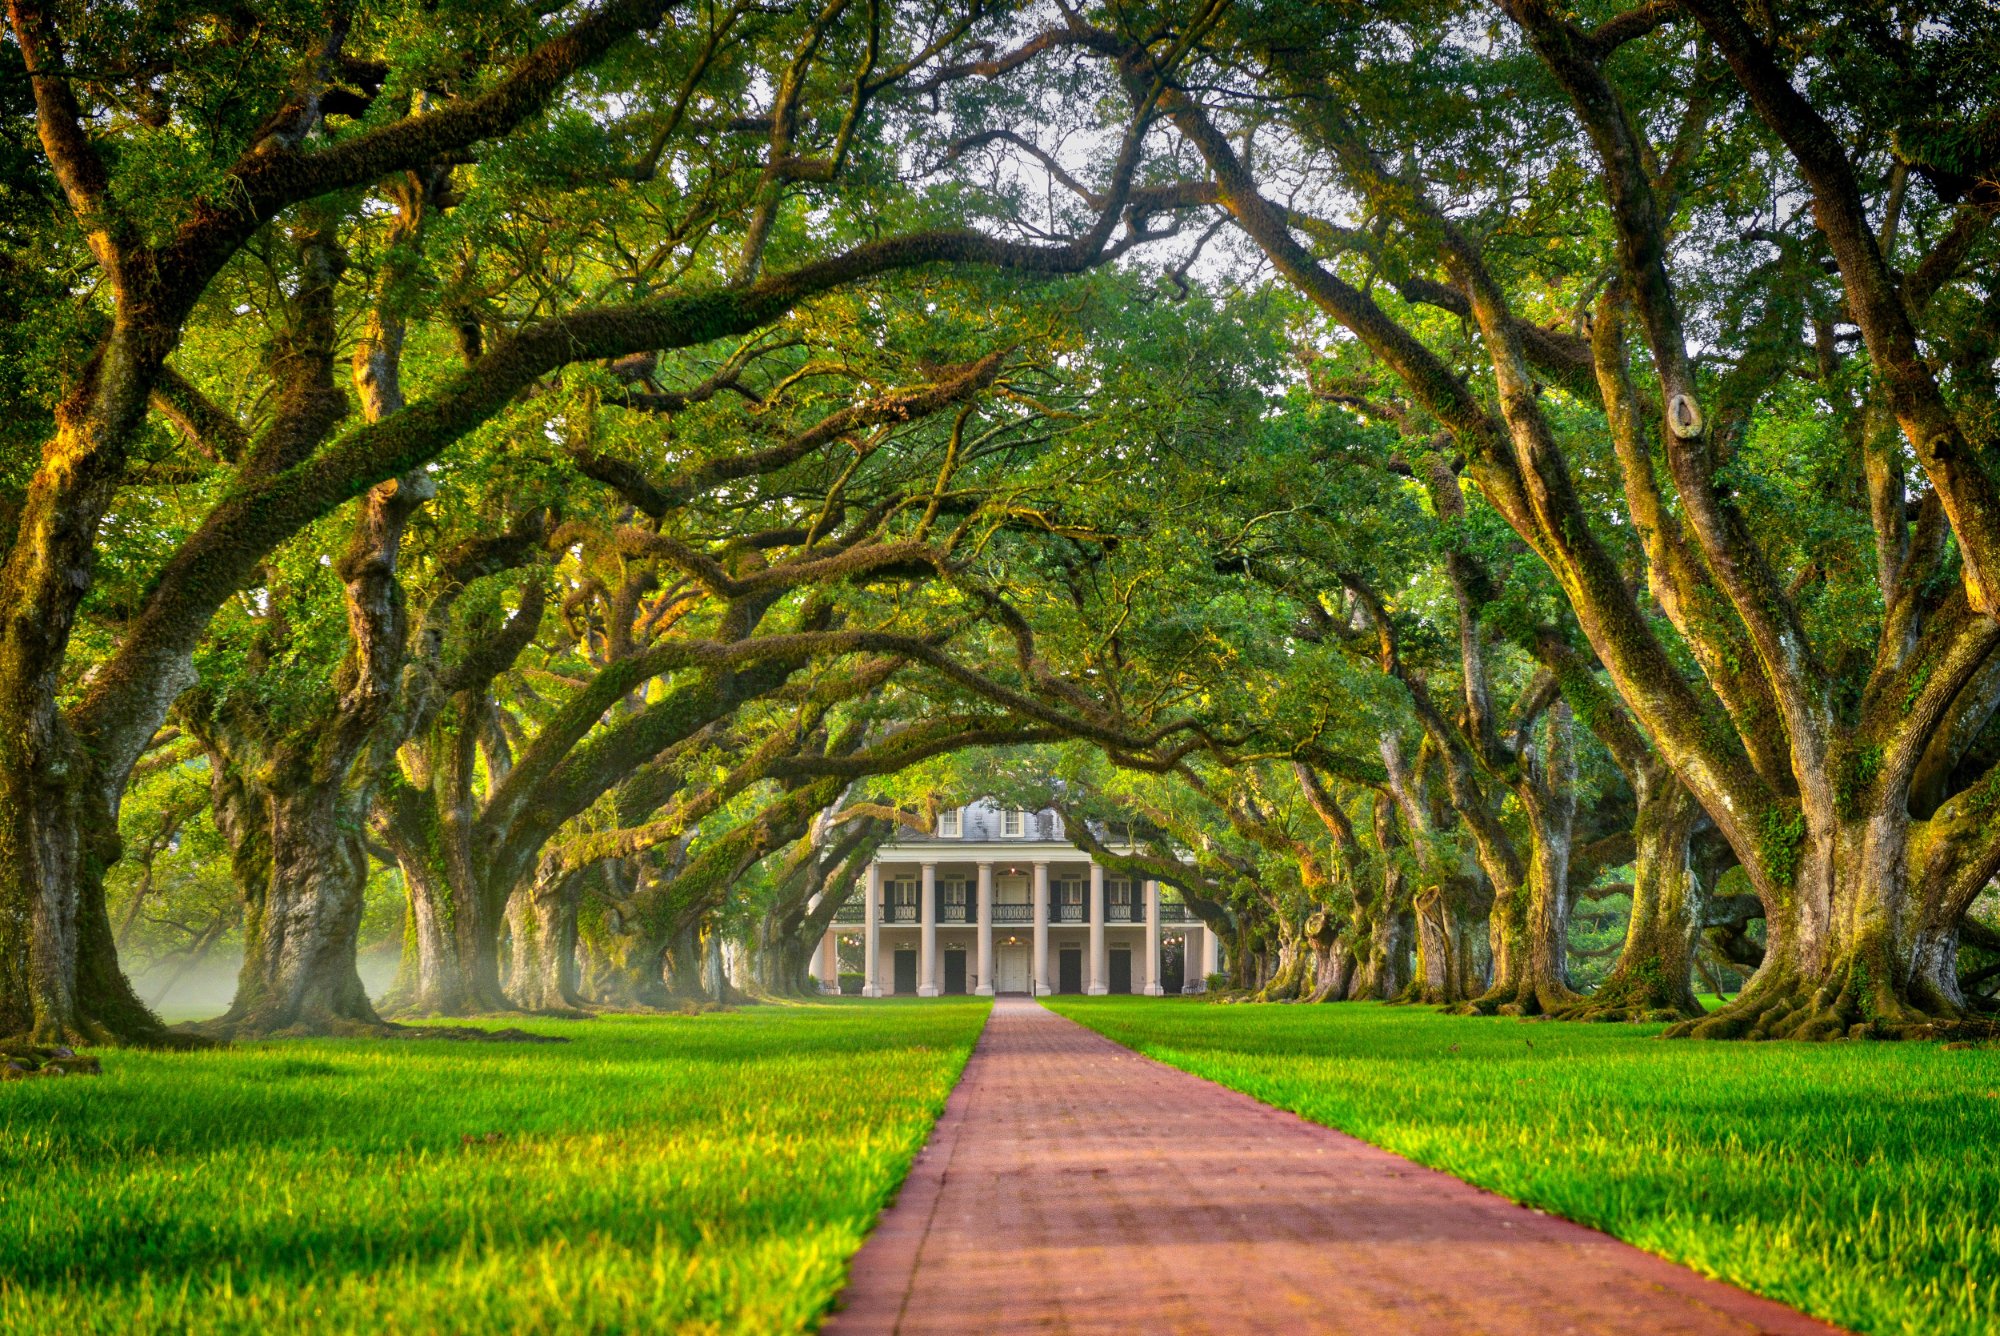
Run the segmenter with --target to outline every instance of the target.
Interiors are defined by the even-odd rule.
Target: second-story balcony
[[[993,903],[990,908],[992,925],[1025,925],[1034,922],[1034,905],[1027,903]],[[1088,903],[1050,902],[1046,921],[1051,924],[1082,924],[1091,921]],[[1105,905],[1105,922],[1110,925],[1135,926],[1147,923],[1145,905],[1141,902]],[[976,905],[940,903],[934,922],[942,926],[969,926],[978,923]],[[884,925],[913,925],[922,922],[918,904],[883,902],[878,922]],[[1193,924],[1201,921],[1184,903],[1162,899],[1159,906],[1159,921],[1163,924]],[[863,905],[853,901],[836,910],[833,921],[840,925],[864,922]]]

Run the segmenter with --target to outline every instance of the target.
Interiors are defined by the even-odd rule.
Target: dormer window
[[[957,839],[962,837],[962,815],[959,809],[956,808],[940,812],[937,819],[937,835],[941,838]]]
[[[1002,811],[1001,818],[1001,833],[1004,838],[1019,838],[1023,836],[1026,824],[1025,813],[1022,809],[1009,808]]]

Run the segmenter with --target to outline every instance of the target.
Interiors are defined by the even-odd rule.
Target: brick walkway
[[[1600,1233],[1529,1210],[1216,1085],[1140,1057],[1026,999],[1002,999],[899,1198],[858,1256],[831,1333],[1141,1332],[1150,1333],[1521,1333],[1720,1334],[1833,1332],[1833,1328],[1658,1259]]]

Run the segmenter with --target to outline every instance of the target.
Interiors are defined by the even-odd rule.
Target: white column
[[[1031,966],[1034,976],[1031,982],[1031,992],[1036,995],[1047,995],[1055,991],[1049,975],[1048,928],[1048,898],[1049,894],[1048,865],[1045,861],[1033,864],[1033,937]]]
[[[1144,883],[1146,926],[1145,935],[1145,967],[1143,975],[1143,993],[1148,996],[1159,996],[1164,993],[1160,980],[1160,952],[1159,889],[1156,880],[1148,879]]]
[[[1220,946],[1218,934],[1212,929],[1204,925],[1202,932],[1204,942],[1202,978],[1220,971]]]
[[[882,875],[879,863],[871,861],[867,870],[864,909],[864,981],[861,996],[875,998],[883,995],[879,977],[880,931],[879,921],[882,889]]]
[[[820,956],[820,971],[822,992],[828,994],[839,994],[838,931],[830,925],[823,938]]]
[[[976,917],[977,921],[977,984],[974,991],[977,996],[993,996],[995,992],[992,901],[993,897],[993,863],[982,862],[977,865]]]
[[[937,953],[936,891],[936,864],[932,862],[921,863],[920,902],[920,922],[921,926],[918,997],[935,997],[940,994]]]
[[[1107,995],[1109,990],[1109,975],[1105,933],[1105,892],[1103,868],[1092,861],[1090,869],[1089,933],[1088,937],[1090,958],[1089,977],[1086,992],[1091,995]]]

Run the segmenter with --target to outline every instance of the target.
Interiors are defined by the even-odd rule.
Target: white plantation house
[[[984,801],[941,813],[934,833],[903,832],[879,851],[861,888],[843,905],[822,944],[814,969],[824,991],[838,991],[839,943],[860,937],[864,996],[969,994],[1132,993],[1152,995],[1201,989],[1203,979],[1218,968],[1216,938],[1170,889],[1110,873],[1063,839],[1057,813],[1006,808]],[[1116,853],[1128,846],[1106,843]]]

